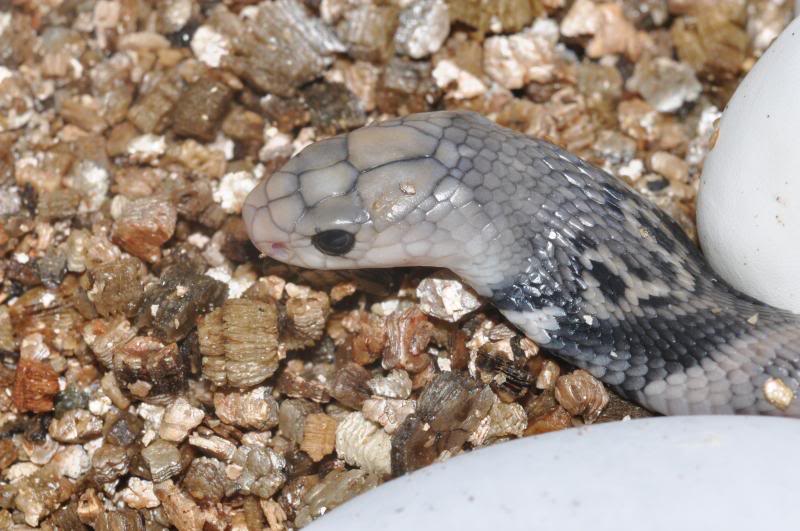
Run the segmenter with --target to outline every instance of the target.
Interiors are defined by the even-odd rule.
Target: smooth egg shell
[[[800,521],[800,506],[797,502],[797,474],[800,464],[796,450],[800,437],[796,419],[744,416],[699,416],[691,417],[664,417],[605,424],[565,430],[503,443],[452,458],[391,481],[335,508],[305,529],[309,531],[408,531],[453,530],[526,531],[530,530],[593,531],[647,530],[652,531],[698,530],[749,531],[771,529],[790,529]]]
[[[768,304],[800,313],[800,19],[795,19],[762,56],[738,87],[722,116],[716,145],[707,157],[701,179],[697,205],[698,234],[706,257],[717,273],[739,290]]]

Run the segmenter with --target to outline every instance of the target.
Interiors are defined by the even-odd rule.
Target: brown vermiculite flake
[[[420,310],[430,316],[448,321],[455,322],[481,306],[482,302],[475,292],[462,283],[455,275],[446,271],[441,271],[421,281],[417,288],[417,296],[420,300]]]
[[[61,248],[56,248],[51,250],[36,262],[36,269],[43,285],[47,287],[53,288],[58,286],[64,278],[67,272],[67,259],[66,255]]]
[[[305,364],[299,360],[289,360],[286,369],[282,371],[276,383],[276,390],[282,394],[290,397],[299,398],[306,398],[319,403],[324,403],[329,402],[331,398],[328,391],[328,386],[317,378],[312,374],[307,374],[305,370]],[[321,380],[328,380],[324,376]]]
[[[129,341],[113,356],[113,370],[117,381],[136,399],[164,403],[174,398],[174,396],[185,388],[188,369],[184,360],[181,356],[175,343],[164,344],[151,337],[139,336]]]
[[[494,32],[515,32],[519,31],[531,22],[535,16],[541,12],[540,2],[533,0],[501,0],[497,1],[485,0],[452,0],[448,2],[451,20],[458,21],[473,27],[482,33],[490,30]]]
[[[204,218],[203,216],[206,211],[213,203],[213,191],[210,182],[204,179],[202,180],[184,181],[180,182],[172,189],[170,199],[175,204],[178,214],[190,220],[203,223]]]
[[[281,434],[289,440],[298,444],[303,440],[306,418],[311,414],[321,413],[321,409],[319,405],[309,401],[301,399],[289,399],[283,401],[280,406],[279,417],[279,426]]]
[[[213,398],[215,411],[218,417],[225,423],[247,429],[266,430],[275,427],[278,423],[278,403],[268,392],[268,388],[260,387],[246,393],[215,393]]]
[[[224,438],[214,435],[202,435],[194,434],[189,437],[189,444],[199,450],[204,454],[227,462],[231,460],[236,451],[236,445]]]
[[[215,502],[221,500],[225,492],[225,486],[226,482],[225,473],[225,464],[216,459],[204,457],[199,457],[192,462],[182,482],[182,486],[198,501]]]
[[[26,263],[22,263],[16,260],[10,260],[4,262],[4,273],[7,278],[25,286],[33,286],[41,284],[41,279],[36,269],[33,264]]]
[[[12,351],[15,349],[16,343],[13,332],[13,329],[10,316],[9,311],[7,306],[0,306],[0,349],[7,351]]]
[[[222,132],[233,139],[255,147],[260,147],[263,138],[264,122],[264,118],[258,113],[239,106],[233,106],[230,112],[224,115],[224,120],[221,126]]]
[[[176,526],[179,531],[199,530],[203,529],[206,524],[212,525],[217,520],[210,515],[204,514],[200,507],[191,500],[191,498],[182,491],[174,484],[172,480],[168,480],[158,484],[155,489],[155,493],[160,501],[167,517],[172,525]]]
[[[181,262],[164,270],[157,283],[151,284],[145,291],[137,322],[139,326],[151,326],[158,337],[165,341],[173,341],[183,339],[195,325],[198,317],[223,303],[227,295],[227,286],[209,276],[198,273],[191,265]]]
[[[0,440],[0,472],[5,471],[9,466],[15,462],[18,456],[18,450],[14,443],[11,439]]]
[[[302,95],[309,107],[311,123],[321,134],[333,134],[362,126],[366,123],[366,115],[361,104],[353,93],[344,85],[340,83],[314,83],[302,91]]]
[[[586,371],[577,370],[569,374],[559,377],[555,387],[555,397],[558,402],[573,415],[581,415],[586,423],[592,423],[600,414],[608,402],[608,393],[604,387]]]
[[[12,400],[16,408],[23,412],[41,413],[51,411],[54,405],[54,397],[59,392],[58,376],[49,363],[33,359],[22,359],[17,367],[12,394]]]
[[[63,219],[73,217],[77,212],[80,201],[80,195],[74,189],[64,189],[44,193],[39,196],[39,200],[37,204],[37,215],[41,218],[47,220]]]
[[[609,402],[595,422],[604,422],[615,421],[621,418],[628,418],[632,419],[639,418],[644,418],[654,416],[654,414],[637,405],[631,403],[623,399],[614,393],[609,393]]]
[[[335,438],[337,422],[333,417],[323,414],[311,414],[306,417],[303,433],[303,438],[300,444],[300,449],[308,454],[314,462],[318,462],[334,451],[335,445]]]
[[[25,524],[36,527],[43,518],[58,507],[62,503],[69,499],[75,489],[74,485],[65,477],[57,473],[53,466],[45,466],[32,474],[22,479],[14,485],[13,504],[21,513]]]
[[[51,423],[48,430],[51,437],[59,442],[70,443],[85,442],[101,433],[102,425],[102,420],[95,416],[85,409],[76,409],[65,412],[60,418],[55,418]]]
[[[68,296],[70,289],[74,288],[74,277],[70,284],[65,283],[57,290],[34,287],[24,292],[10,308],[10,316],[15,336],[20,339],[33,334],[41,334],[44,340],[56,347],[68,351],[73,351],[77,348],[78,328],[83,318],[75,309],[74,302]]]
[[[128,473],[133,453],[126,448],[112,444],[105,443],[95,452],[92,458],[92,462],[94,469],[93,479],[100,485],[113,482],[120,477]]]
[[[98,512],[96,519],[91,521],[97,531],[110,531],[120,529],[145,529],[142,515],[138,512],[131,509],[122,509],[120,510]]]
[[[177,442],[181,442],[188,436],[189,432],[195,428],[202,422],[205,415],[202,409],[192,406],[184,397],[178,397],[175,401],[171,403],[166,407],[159,430],[159,436],[166,441]]]
[[[429,365],[430,359],[426,351],[433,332],[433,325],[416,305],[404,311],[393,313],[389,318],[386,325],[387,335],[387,345],[383,357],[383,367],[387,369],[402,368],[412,372],[419,372]]]
[[[311,488],[303,497],[302,506],[298,511],[295,523],[299,526],[307,525],[315,518],[364,491],[380,484],[379,478],[359,469],[345,471],[341,470],[332,471],[317,485]]]
[[[225,83],[214,79],[203,78],[190,85],[181,95],[174,107],[172,113],[173,132],[179,135],[192,137],[202,141],[210,141],[214,139],[221,121],[226,114],[233,92]]]
[[[741,27],[738,13],[731,18],[730,14],[704,8],[701,3],[696,11],[677,19],[671,30],[671,35],[679,58],[701,75],[725,77],[729,78],[737,74],[744,61],[749,38]]]
[[[159,259],[161,246],[173,235],[176,226],[177,214],[175,207],[164,199],[155,197],[138,199],[125,203],[114,227],[113,240],[130,253],[148,262],[154,262]]]
[[[338,24],[337,30],[342,39],[348,43],[350,54],[357,59],[374,62],[384,62],[391,57],[394,48],[393,35],[398,23],[399,10],[394,5],[381,5],[363,4],[353,9],[348,10],[345,14],[343,21]]]
[[[547,360],[543,362],[536,378],[535,385],[537,389],[544,390],[553,390],[561,373],[561,368],[557,363],[551,360]]]
[[[353,409],[359,409],[363,403],[370,395],[369,389],[367,383],[372,377],[371,373],[361,366],[352,362],[347,362],[344,366],[337,370],[331,384],[330,395],[342,404]]]
[[[527,435],[532,435],[560,430],[572,426],[572,417],[568,411],[556,401],[552,391],[547,391],[531,399],[526,405],[526,409],[529,421],[525,433]]]
[[[228,486],[227,492],[230,494],[237,491],[243,494],[253,494],[261,498],[270,498],[284,483],[286,479],[284,472],[286,465],[285,458],[270,448],[256,446],[242,445],[237,450],[232,459],[232,463],[241,467],[241,474],[233,480],[233,484]]]
[[[268,94],[259,101],[259,107],[269,121],[281,132],[291,132],[294,128],[306,125],[310,120],[310,111],[305,100],[298,97],[286,98],[272,94]]]
[[[326,319],[330,312],[330,299],[326,293],[315,291],[307,287],[288,284],[285,289],[288,297],[285,303],[284,319],[281,324],[281,340],[286,346],[286,350],[296,350],[311,346],[320,339],[324,331]]]
[[[401,475],[431,463],[442,452],[456,450],[462,446],[479,423],[489,412],[496,398],[489,387],[483,387],[472,379],[453,372],[444,372],[437,375],[431,383],[420,394],[415,414],[407,417],[394,434],[392,438],[392,475]]]
[[[86,525],[96,525],[98,529],[102,516],[108,514],[102,512],[101,502],[96,493],[94,488],[88,488],[80,497],[76,505],[76,511],[81,522]]]
[[[360,365],[367,365],[379,359],[383,352],[386,345],[386,318],[372,313],[355,310],[342,315],[334,315],[328,322],[328,327],[327,331],[337,345],[337,358],[343,361],[352,361]]]
[[[134,443],[141,433],[143,426],[143,422],[139,417],[126,412],[121,412],[117,414],[109,416],[103,429],[105,440],[112,445],[123,446],[128,446]]]
[[[128,110],[128,118],[138,129],[147,133],[161,133],[169,122],[169,115],[173,105],[179,98],[185,84],[176,73],[160,74],[148,92],[140,96]]]
[[[481,446],[489,444],[495,440],[511,437],[521,437],[528,426],[528,419],[524,409],[519,403],[505,403],[499,399],[495,399],[488,415],[482,419],[469,438],[470,443],[476,446]]]
[[[337,455],[351,465],[359,467],[368,472],[381,477],[389,475],[392,471],[392,439],[379,425],[366,419],[361,412],[349,413],[336,427],[335,442]]]
[[[87,293],[89,298],[94,304],[96,310],[101,316],[106,317],[119,314],[129,317],[136,315],[140,305],[143,293],[143,280],[145,269],[141,261],[133,257],[124,257],[119,260],[103,264],[91,270],[89,275],[92,280],[92,287]]]
[[[295,0],[283,0],[273,3],[264,3],[259,6],[254,19],[244,22],[222,7],[216,7],[210,18],[211,25],[230,40],[234,52],[222,56],[222,64],[261,90],[284,96],[291,95],[296,87],[317,77],[330,61],[329,56],[336,52],[343,51],[343,46],[331,31],[317,19],[309,17],[303,6]]]
[[[412,382],[408,374],[402,370],[395,369],[391,371],[385,376],[375,376],[365,383],[373,395],[384,397],[405,399],[411,395],[412,387]]]
[[[218,385],[230,385],[236,387],[250,387],[262,382],[276,371],[279,362],[277,309],[274,303],[243,299],[232,299],[224,303],[221,307],[202,317],[198,323],[198,332],[201,352],[203,356],[203,375]]]
[[[114,353],[137,334],[131,326],[130,322],[122,316],[118,316],[112,320],[99,319],[95,319],[89,322],[83,327],[82,336],[84,340],[102,366],[108,368],[112,367]]]
[[[432,68],[430,63],[414,61],[406,58],[394,57],[386,66],[379,79],[376,96],[376,106],[383,112],[390,112],[398,108],[402,114],[424,112],[432,109],[435,101],[439,99],[440,91],[432,76]]]
[[[175,445],[161,439],[158,439],[142,450],[141,454],[147,464],[151,475],[154,482],[159,483],[174,476],[180,472],[182,467],[180,452]]]
[[[55,511],[49,519],[49,523],[57,529],[80,529],[84,527],[77,513],[77,506],[75,503],[71,503]]]
[[[370,398],[363,403],[362,408],[362,412],[365,418],[381,425],[387,433],[391,435],[395,433],[399,427],[409,415],[413,414],[416,408],[416,404],[414,400],[395,399],[383,398]]]

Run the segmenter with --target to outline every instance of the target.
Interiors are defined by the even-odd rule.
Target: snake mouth
[[[270,242],[270,248],[271,252],[270,253],[273,257],[279,260],[288,260],[290,252],[287,246],[287,242],[278,241],[276,242]]]
[[[284,241],[261,241],[258,246],[264,256],[268,256],[284,262],[289,258],[290,254],[289,248],[287,246],[288,242]]]

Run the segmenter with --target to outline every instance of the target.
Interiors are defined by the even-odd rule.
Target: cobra
[[[800,401],[793,399],[800,384],[800,324],[795,314],[768,306],[735,290],[717,276],[692,242],[672,219],[610,174],[553,145],[501,127],[475,113],[455,111],[418,114],[379,123],[310,145],[250,192],[242,212],[251,239],[263,254],[293,265],[319,269],[430,266],[450,268],[539,345],[569,363],[585,369],[629,399],[662,414],[737,413],[800,416]],[[781,403],[770,399],[771,385],[789,393],[792,399]]]

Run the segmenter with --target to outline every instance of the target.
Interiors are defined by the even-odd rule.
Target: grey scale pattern
[[[252,191],[242,212],[251,238],[263,253],[294,265],[328,269],[419,265],[450,268],[486,297],[520,329],[554,355],[587,370],[632,400],[662,414],[740,413],[800,416],[800,400],[795,399],[786,410],[777,409],[764,395],[765,380],[778,377],[797,395],[800,384],[800,328],[797,315],[762,304],[736,291],[715,275],[695,246],[672,219],[613,176],[551,144],[504,128],[475,113],[453,111],[417,114],[368,126],[309,146]],[[338,228],[355,234],[356,244],[344,257],[321,254],[310,242],[315,233]]]

